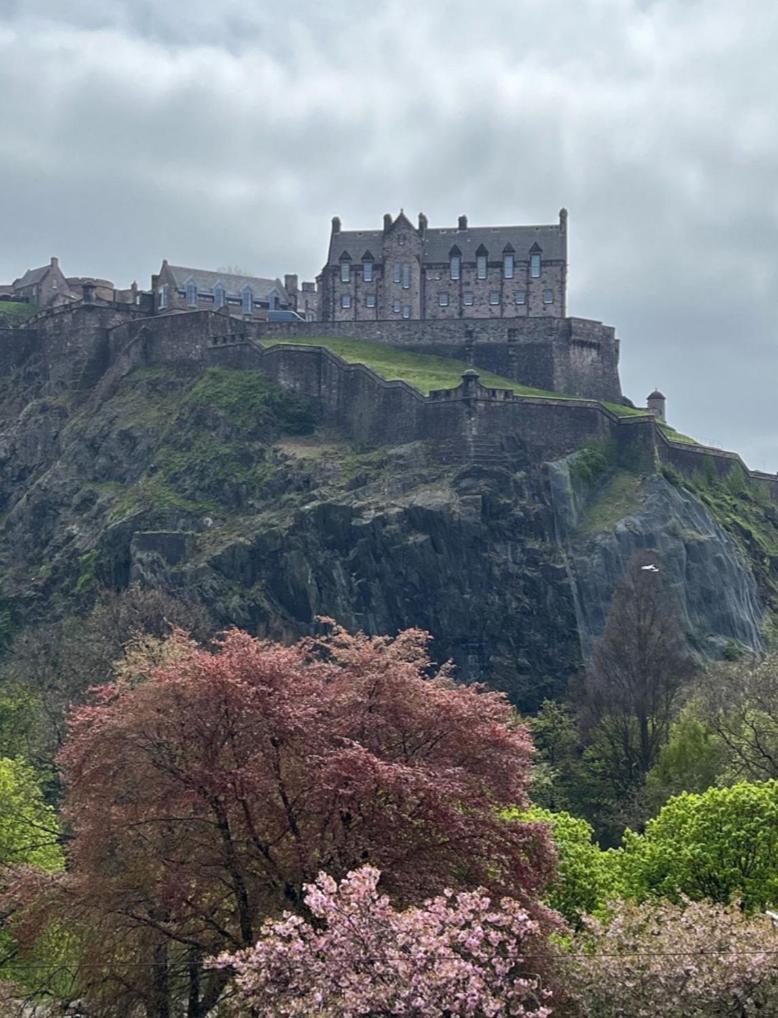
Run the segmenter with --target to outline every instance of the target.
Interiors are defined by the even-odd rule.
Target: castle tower
[[[653,414],[662,421],[666,421],[666,397],[656,388],[647,398],[647,408],[649,412]]]

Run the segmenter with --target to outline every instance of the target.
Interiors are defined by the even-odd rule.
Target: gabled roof
[[[475,261],[477,249],[482,246],[487,249],[490,258],[497,260],[502,257],[503,250],[512,249],[517,260],[527,259],[533,247],[539,248],[544,258],[550,260],[565,260],[565,241],[558,225],[527,226],[469,227],[463,230],[440,228],[426,228],[422,243],[422,255],[424,263],[444,263],[448,261],[451,249],[455,245],[459,248],[464,261]],[[344,253],[353,261],[359,261],[365,248],[369,248],[378,260],[383,260],[383,230],[367,231],[342,231],[332,234],[327,265],[337,265]]]
[[[14,288],[18,288],[37,284],[43,279],[52,267],[49,263],[43,267],[32,269],[28,269],[23,276],[15,280],[13,284]]]
[[[199,290],[212,292],[214,287],[219,283],[224,286],[227,296],[240,296],[241,292],[248,286],[253,292],[255,298],[266,298],[274,289],[282,296],[288,296],[282,282],[278,279],[246,276],[187,267],[168,265],[167,269],[173,276],[177,288],[184,289],[190,279],[195,282]]]

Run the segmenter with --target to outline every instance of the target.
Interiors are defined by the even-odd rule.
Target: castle
[[[618,373],[619,342],[612,328],[596,321],[566,316],[567,216],[563,209],[557,225],[470,229],[462,216],[456,229],[430,230],[423,215],[415,228],[403,213],[385,218],[384,231],[342,231],[338,219],[333,220],[328,257],[316,289],[288,274],[284,281],[179,267],[164,262],[149,291],[118,290],[106,281],[64,276],[54,258],[45,272],[31,269],[11,287],[0,288],[0,299],[33,299],[46,305],[20,326],[0,329],[0,374],[37,378],[51,394],[72,386],[106,392],[137,365],[184,362],[262,369],[282,385],[312,398],[323,416],[365,447],[422,440],[432,442],[444,458],[477,460],[503,456],[518,443],[532,456],[550,460],[590,445],[607,444],[628,461],[653,469],[658,461],[692,472],[710,465],[721,474],[746,468],[735,454],[679,441],[665,428],[665,396],[654,390],[643,413],[625,411]],[[323,346],[325,337],[352,337],[464,361],[470,366],[460,386],[423,395],[403,382],[385,380],[363,365],[348,364]],[[522,394],[479,384],[479,367],[543,392]],[[778,476],[749,472],[778,501]]]
[[[321,321],[332,322],[391,320],[523,319],[529,317],[566,317],[567,210],[561,209],[557,225],[490,227],[470,227],[466,216],[460,216],[456,228],[431,228],[422,212],[415,228],[402,211],[394,220],[386,213],[381,231],[342,231],[339,217],[332,219],[328,258],[319,278]]]

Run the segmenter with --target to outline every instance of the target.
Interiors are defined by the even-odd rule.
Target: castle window
[[[222,308],[225,303],[225,291],[224,286],[220,283],[218,283],[214,288],[214,303],[217,308]]]
[[[253,310],[253,292],[249,287],[245,287],[241,292],[241,301],[243,313],[247,315],[251,314]]]
[[[486,279],[487,275],[487,255],[477,255],[477,279]]]
[[[197,305],[197,285],[191,281],[186,284],[186,300],[188,306],[192,307]]]
[[[403,319],[410,319],[411,315],[411,308],[408,304],[403,306],[402,315]]]
[[[461,273],[461,256],[457,255],[453,255],[450,260],[450,276],[451,280],[456,281],[460,279]]]
[[[402,265],[399,263],[395,263],[394,268],[394,284],[401,284],[402,269]]]
[[[407,263],[402,263],[402,289],[410,289],[410,265]]]
[[[530,274],[532,278],[539,278],[541,274],[541,256],[537,253],[532,253],[530,259]]]
[[[393,304],[393,313],[399,314],[401,309],[401,306],[399,301],[394,301]]]
[[[351,295],[346,293],[343,294],[341,294],[340,301],[340,305],[342,309],[351,309]]]
[[[554,295],[552,289],[544,289],[543,296],[543,300],[544,304],[552,304],[554,301]]]
[[[366,282],[373,282],[373,262],[369,260],[363,261],[363,280]]]
[[[465,306],[472,306],[474,302],[474,297],[472,293],[466,292],[463,296],[463,302]]]
[[[365,301],[366,307],[371,308],[376,308],[376,294],[372,293],[365,294]]]
[[[340,276],[341,282],[346,283],[350,283],[350,269],[351,267],[348,261],[345,260],[340,262]]]
[[[158,289],[159,299],[159,309],[163,310],[167,309],[168,305],[168,289],[167,285],[164,285]]]
[[[439,293],[438,298],[438,302],[440,307],[447,307],[449,304],[449,294],[444,292],[445,293]]]
[[[514,297],[516,305],[522,305],[526,304],[526,291],[521,290],[515,292]]]
[[[489,301],[490,305],[500,305],[500,296],[499,292],[493,291],[490,294]]]
[[[514,254],[505,254],[504,258],[503,269],[504,279],[512,279],[514,275]]]

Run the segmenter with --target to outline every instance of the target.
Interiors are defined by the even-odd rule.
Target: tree
[[[738,907],[694,902],[650,902],[640,905],[621,903],[607,923],[593,921],[573,939],[567,958],[562,958],[571,1005],[565,1013],[587,1018],[656,1018],[745,1018],[778,1013],[778,933],[767,916],[748,917]]]
[[[303,888],[323,868],[337,880],[364,863],[381,868],[383,889],[402,907],[444,890],[485,886],[490,893],[512,895],[530,912],[553,868],[553,853],[544,825],[508,822],[499,813],[511,804],[526,805],[531,747],[528,733],[502,695],[454,683],[447,668],[433,671],[422,632],[408,631],[393,639],[350,636],[336,627],[329,635],[284,647],[232,630],[213,651],[201,649],[180,633],[163,643],[147,643],[128,656],[115,681],[97,691],[95,702],[76,711],[60,761],[66,788],[65,816],[72,829],[68,870],[56,887],[46,888],[50,908],[68,916],[84,941],[80,978],[93,1006],[111,1015],[141,1005],[150,1016],[168,1016],[171,1000],[184,994],[190,1016],[205,1014],[219,997],[227,977],[223,971],[202,974],[202,957],[253,945],[262,920],[287,908],[305,915]]]
[[[656,552],[645,551],[635,555],[629,563],[624,577],[614,591],[602,639],[595,646],[585,682],[585,699],[599,747],[618,795],[628,795],[640,786],[655,762],[677,708],[679,694],[692,669],[685,639],[677,620],[678,608],[664,579],[662,564]]]
[[[678,900],[681,895],[696,899],[707,898],[724,904],[738,896],[746,910],[761,909],[778,901],[778,780],[764,783],[742,782],[730,787],[714,787],[701,794],[684,793],[669,800],[657,816],[648,822],[642,836],[628,830],[625,834],[621,866],[628,895],[639,899],[659,895]]]
[[[236,969],[237,992],[230,1002],[229,1014],[276,1018],[315,1015],[319,1018],[351,1018],[398,1015],[408,1018],[484,1018],[506,1014],[548,1018],[551,993],[544,991],[538,973],[545,949],[541,927],[516,900],[506,898],[496,905],[483,890],[455,893],[449,892],[401,912],[378,889],[379,872],[370,866],[348,874],[340,885],[323,873],[306,890],[306,901],[314,923],[288,912],[278,921],[267,923],[256,946],[235,955],[222,955],[215,964]]]
[[[728,767],[730,756],[726,745],[705,719],[705,709],[696,698],[686,705],[671,726],[667,742],[661,749],[656,763],[647,776],[645,801],[650,812],[657,813],[669,798],[684,791],[701,792],[720,782]]]
[[[730,754],[730,769],[733,775],[755,780],[778,778],[778,654],[774,653],[763,658],[712,667],[706,677],[706,721],[725,745]]]
[[[524,811],[508,811],[505,816],[524,821],[548,824],[558,855],[557,872],[545,891],[544,901],[574,926],[579,926],[584,915],[596,912],[611,899],[619,896],[619,867],[613,863],[615,855],[612,851],[603,851],[593,840],[593,829],[589,823],[566,812],[552,812],[536,806]]]

